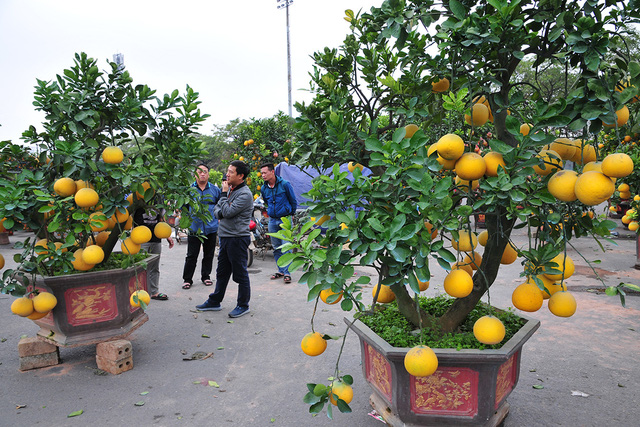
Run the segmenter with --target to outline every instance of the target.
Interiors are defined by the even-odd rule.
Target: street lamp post
[[[290,117],[292,117],[292,88],[291,65],[290,42],[289,19],[289,12],[288,8],[293,2],[293,0],[277,0],[278,4],[277,8],[279,9],[284,8],[286,11],[286,22],[287,44],[287,53],[288,75],[288,112]]]

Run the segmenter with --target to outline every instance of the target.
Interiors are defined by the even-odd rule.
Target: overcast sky
[[[96,58],[100,69],[107,69],[106,59],[112,60],[113,54],[122,52],[126,66],[136,83],[144,83],[157,90],[159,95],[178,89],[182,92],[188,84],[200,93],[201,110],[212,116],[199,130],[209,135],[214,124],[222,124],[239,117],[244,119],[269,117],[280,111],[288,112],[286,37],[286,11],[278,8],[278,0],[240,0],[236,1],[198,0],[126,0],[94,1],[86,0],[0,0],[0,50],[2,68],[0,74],[0,139],[18,142],[22,132],[32,124],[41,130],[42,115],[34,110],[32,103],[36,78],[49,81],[73,64],[74,53],[84,51],[91,57]],[[327,46],[338,47],[350,29],[343,18],[345,9],[369,10],[372,5],[379,6],[383,0],[295,0],[289,8],[292,66],[293,102],[312,99],[304,89],[309,88],[310,54]]]

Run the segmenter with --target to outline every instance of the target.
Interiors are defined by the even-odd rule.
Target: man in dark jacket
[[[261,194],[264,201],[267,205],[267,212],[269,216],[269,221],[268,232],[273,233],[279,232],[282,222],[282,218],[293,215],[297,208],[297,201],[292,187],[290,183],[279,176],[276,176],[273,163],[267,163],[260,166],[261,174],[264,184],[261,189]],[[291,283],[291,276],[288,270],[288,266],[278,266],[277,262],[282,255],[281,247],[285,242],[278,238],[272,236],[271,240],[274,251],[274,256],[278,271],[271,276],[271,279],[277,279],[283,277],[285,283]]]
[[[206,164],[202,163],[197,165],[196,174],[196,181],[190,186],[196,189],[201,206],[205,206],[208,210],[211,216],[211,220],[207,222],[192,215],[196,207],[190,206],[189,211],[192,216],[192,221],[187,239],[187,254],[185,260],[183,272],[183,289],[190,289],[193,285],[193,278],[201,245],[203,249],[203,256],[201,270],[201,278],[206,287],[213,284],[210,278],[215,250],[218,227],[218,221],[213,214],[216,203],[219,201],[221,193],[220,189],[209,182],[209,169]],[[199,231],[202,235],[198,236]]]
[[[233,280],[238,283],[237,306],[229,313],[229,317],[236,318],[249,313],[250,283],[247,269],[248,253],[248,248],[251,242],[249,225],[253,211],[253,197],[250,188],[245,184],[245,180],[249,173],[249,168],[243,161],[232,161],[227,170],[227,181],[222,182],[222,193],[220,199],[215,207],[214,216],[220,220],[218,232],[220,243],[216,276],[216,287],[214,291],[204,303],[196,306],[197,310],[208,311],[221,311],[221,303],[224,297],[229,280],[233,274]]]

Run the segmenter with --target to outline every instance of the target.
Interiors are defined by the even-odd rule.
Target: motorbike
[[[263,260],[267,251],[272,250],[271,239],[267,234],[268,230],[269,217],[264,202],[260,196],[254,202],[253,218],[251,219],[249,227],[251,234],[251,238],[252,242],[250,247],[248,267],[253,261],[254,255],[262,255]]]

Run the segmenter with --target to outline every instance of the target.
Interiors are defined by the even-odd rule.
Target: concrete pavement
[[[186,245],[177,245],[170,251],[165,241],[161,263],[161,291],[169,294],[169,301],[152,301],[148,309],[150,320],[128,338],[133,344],[134,370],[118,375],[98,375],[94,346],[61,349],[62,365],[19,373],[17,345],[21,335],[34,336],[38,328],[33,322],[10,314],[11,296],[0,295],[0,394],[0,425],[95,426],[137,425],[178,426],[335,426],[372,427],[385,425],[369,415],[369,387],[363,380],[357,338],[349,333],[340,364],[341,371],[354,376],[353,414],[334,413],[335,420],[328,420],[325,413],[312,417],[303,401],[307,382],[325,382],[333,373],[341,342],[330,342],[326,353],[314,359],[301,353],[299,341],[309,330],[314,304],[306,302],[306,286],[295,283],[301,272],[294,273],[292,284],[268,280],[275,267],[271,252],[263,259],[257,258],[250,270],[252,289],[251,313],[233,321],[226,314],[235,307],[237,285],[230,283],[221,312],[196,312],[195,305],[204,301],[213,288],[197,282],[191,290],[180,289]],[[621,308],[618,298],[606,296],[594,273],[575,252],[576,275],[567,282],[578,302],[578,312],[568,320],[555,317],[545,308],[526,315],[540,320],[543,324],[524,348],[519,383],[508,400],[512,409],[505,426],[636,426],[640,417],[640,407],[637,403],[640,378],[638,355],[640,348],[640,296],[627,296],[627,308]],[[604,243],[605,253],[590,239],[580,239],[574,244],[588,260],[601,260],[596,270],[609,286],[623,282],[640,283],[640,271],[635,270],[635,239],[620,226],[616,244]],[[510,296],[522,267],[517,263],[503,268],[491,291],[491,302],[498,307],[511,307]],[[344,335],[343,313],[338,307],[319,304],[315,322],[316,330],[333,335]],[[442,293],[443,272],[438,271],[427,294]],[[13,265],[12,254],[18,252],[10,246],[0,246],[8,265]],[[214,354],[206,360],[184,361],[197,351]],[[27,236],[19,232],[10,238],[12,243]],[[66,415],[82,409],[84,414],[70,419]],[[515,243],[524,242],[525,234],[515,235]],[[358,269],[358,274],[372,274],[366,269]],[[209,386],[211,380],[220,387]]]

